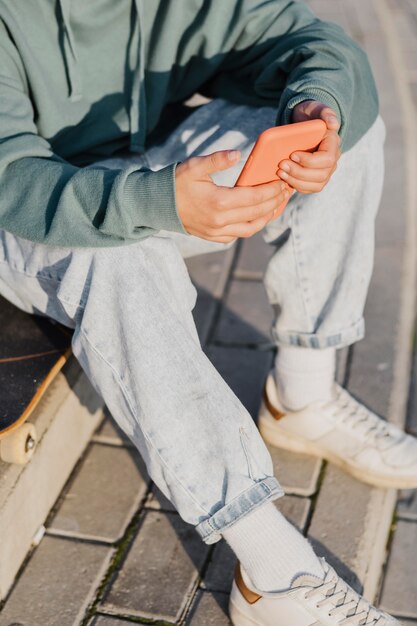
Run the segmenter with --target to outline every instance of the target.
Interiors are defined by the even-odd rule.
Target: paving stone
[[[207,557],[209,548],[201,540],[194,528],[184,522],[175,514],[168,514],[155,511],[147,511],[144,517],[143,523],[104,599],[104,611],[146,618],[174,621],[178,620],[183,612],[197,583],[198,576]]]
[[[225,344],[241,344],[245,345],[256,344],[272,344],[271,327],[274,317],[272,308],[268,301],[263,283],[255,281],[232,280],[229,292],[223,305],[214,339]]]
[[[236,563],[236,557],[226,541],[222,540],[215,545],[202,585],[202,587],[210,591],[215,591],[229,593],[231,589],[233,580]]]
[[[275,251],[275,247],[269,244],[264,241],[262,233],[258,233],[250,238],[242,239],[238,253],[235,272],[248,272],[263,273],[267,266],[269,260],[273,255]]]
[[[122,536],[141,500],[145,495],[148,485],[148,479],[138,453],[133,449],[97,444],[93,444],[84,460],[81,468],[72,483],[48,529],[54,532],[79,537],[85,537],[114,542]]]
[[[285,496],[274,501],[275,505],[282,514],[297,527],[301,532],[305,532],[311,508],[311,501],[307,498],[285,495]]]
[[[402,50],[403,54],[402,56],[405,62],[405,67],[409,74],[413,75],[417,70],[417,55],[415,49],[411,49],[409,42],[406,42]]]
[[[350,351],[350,347],[345,347],[336,351],[336,372],[335,379],[339,384],[343,386],[345,382],[348,371],[348,367]]]
[[[381,599],[381,607],[390,612],[397,615],[402,615],[412,618],[417,618],[417,599],[416,590],[417,568],[417,559],[410,556],[415,555],[417,543],[417,523],[406,521],[398,521],[391,548]]]
[[[405,10],[407,8],[403,2],[398,4],[402,5],[399,11],[394,12],[394,19],[396,28],[401,41],[401,46],[403,50],[404,54],[413,54],[417,53],[417,19],[413,18],[412,14]]]
[[[356,41],[365,48],[369,55],[370,52],[380,52],[379,46],[382,42],[386,45],[385,33],[381,29],[381,25],[373,2],[369,0],[365,1],[361,0],[352,0],[348,3],[344,2],[343,5],[349,20],[354,24],[353,31],[353,36]],[[381,82],[385,83],[389,82],[388,75],[387,71]],[[391,88],[392,90],[392,83],[390,83]]]
[[[121,445],[130,447],[134,447],[133,443],[126,434],[122,431],[109,413],[107,409],[105,409],[106,418],[100,426],[92,441],[114,445]]]
[[[319,555],[324,556],[329,562],[347,582],[357,589],[361,589],[361,582],[366,571],[368,557],[376,529],[374,525],[377,521],[371,519],[369,512],[373,502],[372,498],[374,489],[352,478],[334,466],[328,464],[317,500],[309,531],[309,535]]]
[[[223,295],[224,288],[235,252],[234,248],[223,251],[197,255],[186,259],[186,264],[193,283],[203,288],[215,297],[218,298]]]
[[[365,320],[367,324],[366,338],[354,346],[348,387],[351,392],[378,414],[386,417],[390,402],[390,397],[393,381],[393,366],[396,347],[396,329],[399,311],[402,264],[401,251],[395,246],[385,246],[377,250],[375,269],[365,309]]]
[[[387,128],[387,135],[385,145],[385,182],[376,225],[377,249],[380,244],[397,244],[400,254],[405,237],[406,215],[404,210],[405,190],[405,160],[407,156],[404,149],[403,120],[398,114],[398,92],[393,86],[392,61],[375,9],[376,3],[352,0],[352,4],[356,4],[354,12],[357,16],[357,22],[361,30],[365,31],[366,48],[369,56],[378,87],[380,97],[381,113]]]
[[[228,615],[228,598],[227,594],[202,592],[200,591],[197,595],[194,603],[190,611],[186,621],[186,626],[229,626],[230,622]]]
[[[346,16],[340,3],[334,0],[309,0],[308,4],[315,14],[321,19],[328,21],[332,21],[337,23],[348,31],[350,25]]]
[[[155,484],[152,484],[152,489],[148,496],[145,506],[150,509],[155,510],[160,510],[166,512],[176,512],[176,510],[172,503],[169,501]]]
[[[132,621],[127,621],[121,618],[114,617],[101,615],[97,615],[99,616],[95,616],[89,624],[89,626],[123,626],[123,625],[127,626],[132,625]]]
[[[209,346],[207,353],[210,359],[225,380],[253,417],[256,419],[260,405],[263,387],[268,373],[272,367],[273,357],[273,351],[249,350],[250,349]]]
[[[402,519],[417,520],[417,490],[404,490],[400,492],[398,501],[397,512],[398,517]]]
[[[108,566],[112,553],[111,548],[100,545],[53,537],[45,537],[29,561],[23,573],[0,614],[0,626],[78,626],[102,579]]]
[[[274,465],[274,470],[275,474],[286,493],[307,496],[313,495],[316,491],[320,474],[322,464],[322,460],[306,455],[298,454],[277,448],[268,444],[268,448],[271,454]]]
[[[222,297],[229,274],[231,265],[235,252],[234,248],[222,252],[218,252],[200,255],[186,259],[186,263],[193,283],[197,287],[198,295],[196,305],[193,311],[194,318],[201,342],[205,343],[215,314],[218,306],[218,301]]]
[[[394,92],[392,92],[382,111],[382,115],[385,122],[387,132],[384,152],[386,173],[384,183],[381,201],[376,222],[376,252],[379,253],[380,248],[384,246],[398,246],[404,242],[406,225],[406,218],[404,210],[393,211],[393,207],[404,207],[405,201],[405,187],[406,183],[404,174],[405,164],[404,143],[398,139],[402,136],[402,126],[398,119],[394,121],[389,118],[397,113],[398,103]],[[399,256],[402,257],[402,249],[398,248]],[[384,261],[386,257],[382,256],[380,260]]]
[[[197,286],[197,290],[198,294],[196,304],[193,310],[193,316],[201,344],[204,345],[207,341],[212,329],[212,325],[218,310],[219,304],[218,300],[211,294],[202,287]]]

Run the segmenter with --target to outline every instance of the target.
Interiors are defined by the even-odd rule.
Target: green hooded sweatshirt
[[[175,197],[175,163],[155,173],[134,166],[113,170],[88,164],[124,151],[143,153],[148,137],[163,117],[165,106],[186,99],[197,91],[210,97],[222,97],[238,103],[277,106],[277,125],[291,122],[292,108],[305,99],[318,99],[335,109],[339,117],[344,150],[352,147],[376,119],[378,108],[376,89],[365,53],[337,25],[316,19],[304,3],[289,0],[83,0],[0,0],[0,228],[32,241],[50,245],[78,247],[119,245],[133,242],[163,229],[185,233],[177,212]]]

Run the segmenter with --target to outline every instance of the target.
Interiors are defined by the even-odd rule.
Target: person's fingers
[[[325,106],[320,112],[320,118],[325,122],[328,129],[337,131],[340,127],[340,124],[337,115],[334,110],[329,107]]]
[[[340,137],[335,133],[327,133],[325,137],[320,144],[317,150],[314,153],[297,151],[291,154],[290,158],[293,162],[298,163],[304,167],[315,169],[319,169],[331,167],[340,157]],[[287,161],[289,165],[291,165],[291,161]]]
[[[269,221],[273,221],[279,217],[282,213],[282,211],[278,209],[276,209],[271,215]]]
[[[331,170],[333,169],[334,163],[329,167],[316,169],[304,167],[293,163],[290,168],[284,163],[277,173],[284,181],[290,184],[289,177],[302,181],[319,182],[324,182],[328,180]]]
[[[200,237],[212,242],[223,243],[225,244],[230,243],[236,240],[238,238],[235,236],[223,236],[217,235],[219,236],[208,236]]]
[[[332,167],[335,161],[335,159],[333,155],[326,152],[316,152],[312,153],[306,152],[297,152],[289,158],[292,160],[286,162],[291,169],[292,165],[291,161],[299,164],[303,167],[311,169],[324,169]],[[281,168],[285,163],[284,161],[279,164]]]
[[[285,180],[289,185],[297,191],[304,193],[312,193],[321,191],[325,185],[330,175],[330,170],[329,173],[325,181],[316,182],[309,180],[303,180],[294,177],[288,174]]]
[[[205,239],[222,243],[229,243],[237,238],[245,238],[250,237],[264,228],[266,224],[275,219],[280,215],[282,211],[280,208],[282,203],[278,206],[274,207],[264,215],[251,221],[240,222],[222,227],[218,232],[214,231],[209,234],[204,236]],[[292,194],[288,191],[286,199]]]
[[[321,119],[325,122],[328,129],[337,131],[340,127],[340,123],[338,119],[337,114],[333,109],[320,101],[310,100],[306,100],[297,105],[294,109],[293,116],[293,122],[300,122],[315,119]]]
[[[236,187],[231,188],[218,186],[214,191],[213,196],[218,207],[225,211],[237,208],[252,207],[272,199],[276,197],[286,189],[286,184],[279,180],[254,186]]]
[[[222,220],[221,227],[226,225],[253,221],[262,218],[266,218],[279,207],[281,206],[283,202],[289,198],[290,192],[286,190],[281,193],[266,201],[254,206],[246,207],[235,209],[225,212],[221,215]]]
[[[328,181],[335,170],[337,166],[337,162],[340,156],[340,139],[336,132],[328,131],[317,149],[314,153],[304,152],[295,152],[291,155],[290,160],[284,160],[279,165],[278,176],[296,190],[302,193],[311,193],[320,192]]]
[[[218,151],[205,156],[193,157],[187,160],[188,167],[192,169],[197,179],[198,178],[208,179],[209,175],[219,171],[225,170],[236,164],[241,159],[241,153],[237,150],[225,150],[221,151]]]
[[[210,235],[218,241],[218,237],[223,237],[227,236],[234,237],[246,238],[250,237],[255,234],[263,228],[270,221],[271,211],[268,215],[249,222],[242,222],[234,224],[231,224],[221,229],[221,230],[218,234],[214,233]]]
[[[327,132],[322,141],[318,147],[317,152],[324,152],[333,155],[337,156],[337,159],[340,155],[340,138],[338,134],[334,132]]]

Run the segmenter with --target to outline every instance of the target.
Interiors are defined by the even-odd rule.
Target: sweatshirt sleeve
[[[114,170],[102,167],[76,168],[52,152],[50,144],[37,133],[34,112],[17,52],[11,42],[2,38],[0,44],[0,227],[21,237],[35,242],[67,247],[113,246],[132,242],[162,229],[185,232],[177,213],[175,198],[175,163],[157,172],[139,170],[134,166],[124,169]]]
[[[289,0],[237,0],[233,5],[233,12],[223,15],[221,21],[221,32],[224,39],[223,49],[227,52],[216,76],[205,85],[201,92],[212,97],[220,96],[249,104],[277,106],[277,125],[291,123],[292,111],[297,104],[308,99],[320,100],[334,109],[341,123],[340,131],[343,149],[351,148],[376,119],[378,111],[378,98],[375,84],[366,53],[336,24],[317,19],[304,2]],[[220,30],[220,20],[216,30]]]

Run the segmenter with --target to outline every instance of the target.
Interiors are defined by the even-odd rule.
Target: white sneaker
[[[259,429],[265,441],[277,447],[323,458],[337,465],[358,479],[375,486],[400,489],[417,488],[417,439],[405,433],[400,429],[380,418],[358,402],[336,383],[334,389],[334,399],[329,402],[316,402],[299,411],[290,411],[284,408],[280,402],[274,377],[271,373],[267,378],[258,423]]]
[[[323,558],[324,579],[302,574],[294,580],[289,590],[277,593],[258,593],[253,587],[244,571],[238,566],[230,597],[229,612],[233,626],[397,626],[401,626],[400,622],[372,606],[343,581]]]

